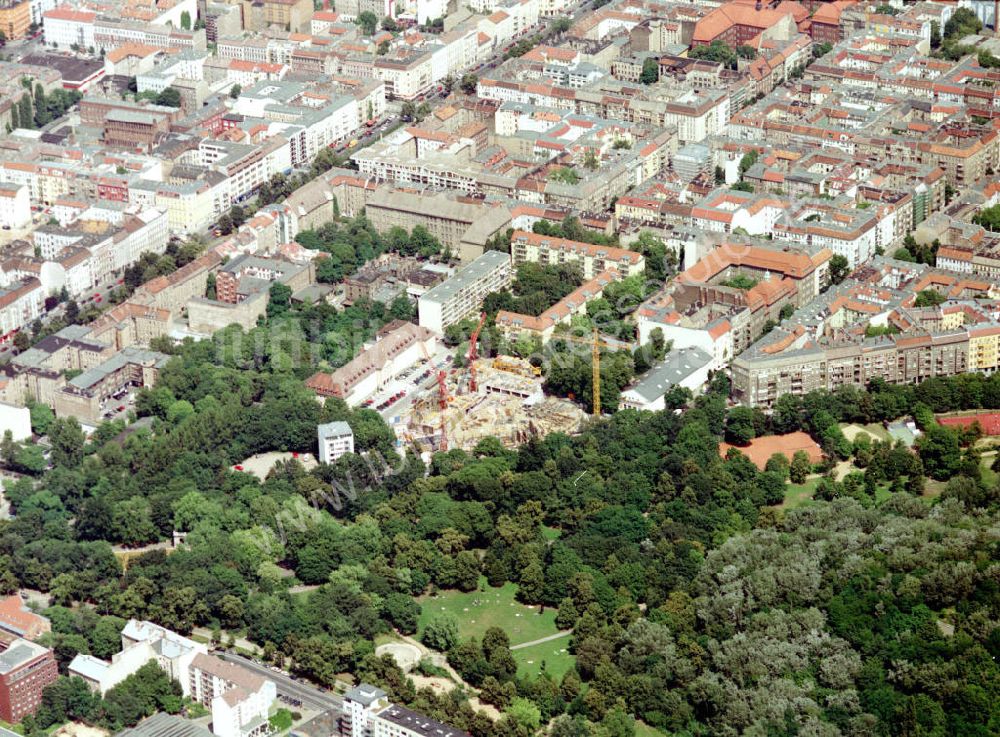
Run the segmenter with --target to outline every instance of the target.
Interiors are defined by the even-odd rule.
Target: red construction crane
[[[485,323],[487,317],[485,312],[482,312],[478,323],[470,338],[470,344],[467,356],[467,363],[469,367],[470,376],[469,383],[469,388],[471,392],[476,392],[478,387],[476,373],[476,365],[475,363],[478,358],[477,346],[478,340],[481,330]]]
[[[447,373],[443,370],[437,370],[436,375],[438,385],[440,416],[440,428],[441,432],[440,447],[440,451],[446,451],[448,445],[447,440],[445,418],[445,410],[447,410],[449,397],[446,382]],[[429,354],[425,345],[421,343],[421,347],[425,360],[434,368]]]
[[[437,378],[439,398],[438,397],[440,412],[440,428],[441,432],[440,451],[446,451],[448,446],[447,441],[445,418],[445,413],[449,404],[449,396],[446,381],[447,372],[443,370],[438,370],[437,374]]]

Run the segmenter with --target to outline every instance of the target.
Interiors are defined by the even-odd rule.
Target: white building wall
[[[94,28],[93,21],[88,22],[56,18],[45,16],[43,20],[44,38],[46,43],[50,45],[54,43],[60,48],[68,48],[75,44],[85,49],[94,45]]]
[[[21,184],[0,192],[0,226],[7,229],[19,229],[31,223],[31,215],[29,189],[26,185]]]
[[[30,410],[26,407],[19,407],[0,402],[0,437],[10,430],[14,442],[22,441],[31,437]]]

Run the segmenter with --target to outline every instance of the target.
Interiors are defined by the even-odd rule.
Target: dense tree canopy
[[[532,437],[513,450],[494,440],[435,454],[427,465],[397,442],[379,414],[332,399],[321,405],[302,381],[317,369],[343,365],[390,315],[384,305],[297,305],[277,290],[262,325],[248,332],[232,326],[207,341],[157,346],[173,354],[154,388],[140,392],[135,411],[152,425],[123,434],[121,424],[104,424],[87,439],[76,421],[32,413],[49,435],[48,459],[35,444],[4,440],[0,452],[7,467],[25,474],[4,489],[16,516],[0,522],[0,589],[35,588],[53,595],[51,644],[62,664],[81,651],[105,658],[118,646],[114,634],[128,617],[148,618],[182,633],[201,625],[244,632],[268,657],[329,688],[343,671],[383,686],[393,699],[483,737],[527,737],[547,724],[554,735],[632,736],[636,720],[673,734],[988,735],[998,732],[1000,693],[996,528],[1000,489],[983,467],[977,432],[937,426],[933,413],[968,408],[1000,408],[1000,376],[965,375],[898,386],[881,383],[779,398],[770,414],[728,405],[729,380],[718,372],[702,396],[672,391],[667,412],[623,411],[588,424],[579,434]],[[490,585],[516,584],[518,600],[555,609],[576,664],[565,676],[520,677],[506,631],[494,627],[477,639],[463,639],[453,620],[436,616],[421,634],[500,716],[494,723],[462,697],[417,690],[390,658],[374,656],[374,639],[389,632],[416,633],[423,595],[434,590],[476,591],[483,577]],[[50,687],[38,723],[47,726],[71,715],[115,730],[157,709],[180,709],[175,689],[146,670],[98,700],[67,678]],[[268,451],[316,453],[316,424],[336,420],[350,423],[358,452],[309,470],[295,458],[279,462],[263,480],[240,468],[247,456]],[[727,438],[739,445],[771,432],[807,431],[824,450],[822,463],[772,458],[761,471],[736,448],[720,457],[719,441]],[[898,442],[845,437],[840,423],[878,423],[911,414],[923,431],[913,450]],[[589,347],[547,373],[546,388],[590,400]],[[601,360],[603,403],[610,408],[639,363],[633,352],[605,350]],[[550,298],[571,287],[562,271],[523,269],[511,299]],[[124,572],[111,547],[167,540],[175,529],[188,534],[177,551],[149,550],[133,558]],[[780,509],[788,480],[816,480],[814,504],[797,510]],[[615,305],[627,312],[642,296],[641,287],[624,279],[610,293]],[[288,594],[289,576],[317,588],[306,598]],[[655,357],[670,349],[660,334],[648,346]],[[363,221],[338,224],[363,241]],[[847,473],[819,476],[840,461],[850,461]]]

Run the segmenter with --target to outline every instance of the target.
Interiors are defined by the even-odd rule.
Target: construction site
[[[575,433],[579,430],[587,416],[573,401],[543,395],[541,378],[534,367],[513,357],[499,357],[495,359],[477,359],[466,368],[441,373],[436,388],[415,399],[403,423],[405,440],[416,445],[424,453],[458,448],[471,451],[481,439],[496,436],[506,447],[515,447],[535,435],[543,436],[553,432]],[[475,381],[470,380],[473,365],[477,377]]]
[[[573,433],[578,432],[587,416],[573,401],[543,395],[541,370],[527,361],[509,356],[481,359],[477,352],[477,343],[480,326],[472,336],[464,367],[438,371],[436,386],[415,399],[398,427],[404,441],[414,445],[422,452],[434,452],[458,448],[470,451],[483,438],[495,437],[508,447],[515,447],[535,435],[543,436],[553,432]]]

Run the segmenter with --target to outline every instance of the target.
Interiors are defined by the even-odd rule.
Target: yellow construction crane
[[[592,415],[601,416],[600,375],[600,348],[614,348],[615,346],[601,340],[598,331],[595,327],[591,338],[587,339],[568,335],[556,335],[553,339],[562,339],[573,342],[591,345],[592,351]]]

